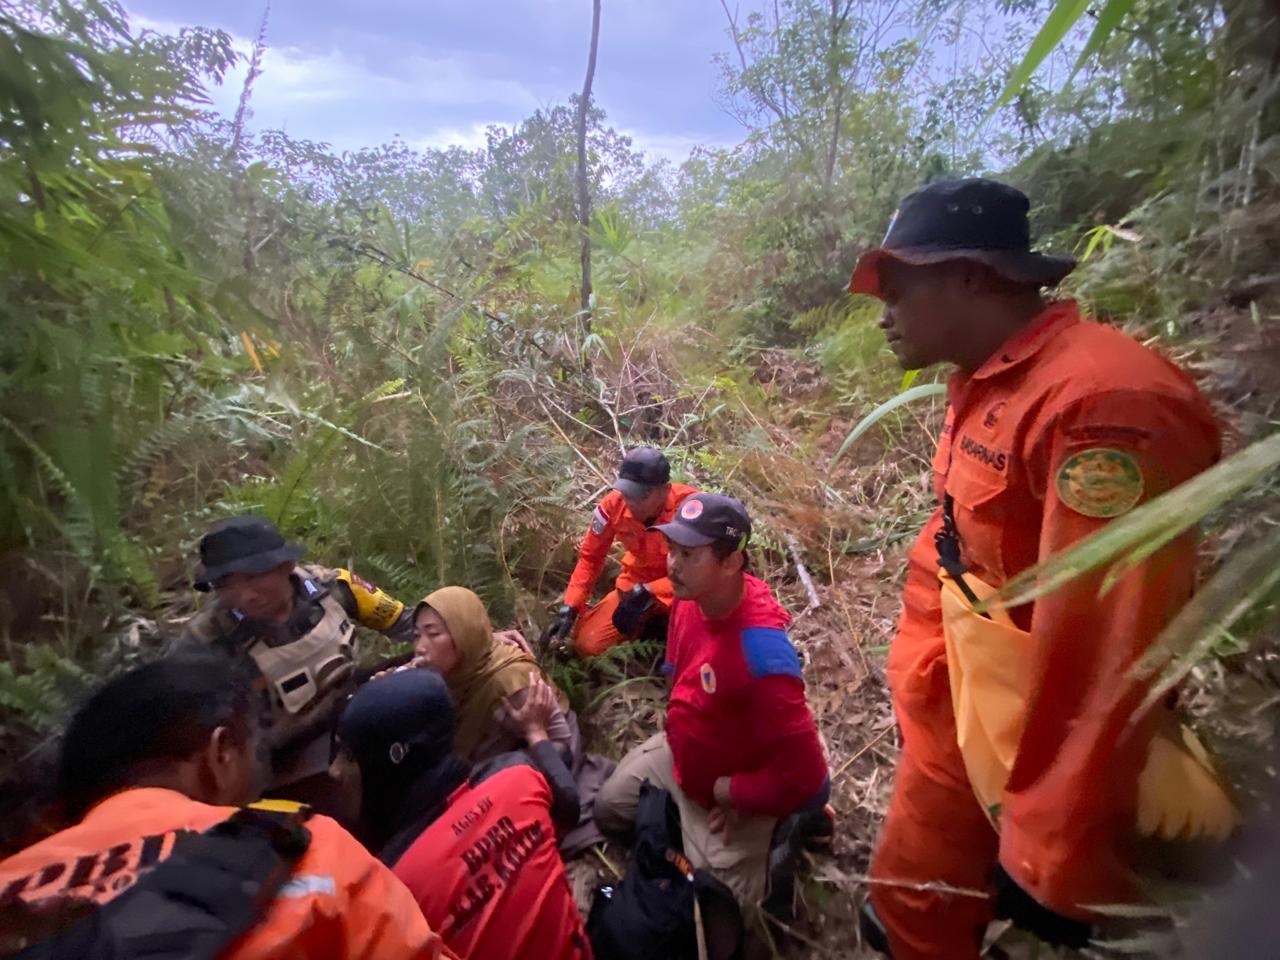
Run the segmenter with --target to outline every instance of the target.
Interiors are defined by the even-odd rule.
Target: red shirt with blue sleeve
[[[665,669],[673,676],[665,729],[678,783],[693,800],[705,807],[713,806],[713,786],[719,777],[729,777],[733,808],[746,815],[787,816],[814,800],[825,785],[828,769],[813,716],[806,702],[800,660],[785,631],[791,619],[762,580],[745,573],[742,601],[728,616],[708,619],[695,601],[676,600],[671,612]]]

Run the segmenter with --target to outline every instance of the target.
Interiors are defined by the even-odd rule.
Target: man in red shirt
[[[373,680],[354,695],[339,721],[334,778],[361,796],[359,835],[407,886],[448,947],[469,960],[591,960],[591,950],[557,846],[557,833],[576,826],[580,812],[577,790],[557,748],[548,739],[547,726],[556,708],[555,689],[534,675],[522,705],[507,704],[514,721],[521,726],[529,750],[500,755],[472,770],[453,752],[454,712],[448,686],[431,670],[409,670]]]
[[[654,528],[669,540],[668,569],[675,598],[668,633],[666,670],[671,684],[666,729],[630,752],[604,786],[594,808],[600,828],[624,833],[633,822],[641,784],[647,779],[671,793],[680,811],[685,852],[694,866],[711,869],[745,904],[759,903],[765,894],[770,843],[778,819],[824,802],[829,788],[827,765],[812,714],[807,705],[799,659],[785,632],[790,619],[766,584],[744,570],[751,523],[745,507],[733,497],[699,492],[686,499],[672,520]]]
[[[1048,302],[1040,291],[1066,277],[1073,262],[1031,252],[1025,195],[987,179],[935,182],[904,200],[882,247],[862,257],[849,290],[882,298],[888,344],[905,369],[952,362],[946,421],[933,462],[938,507],[909,554],[902,615],[888,656],[887,673],[903,743],[890,805],[871,867],[870,929],[897,960],[977,960],[987,922],[1001,914],[1048,940],[1079,947],[1089,935],[1090,905],[1124,902],[1136,889],[1124,852],[1139,812],[1139,779],[1156,724],[1155,711],[1134,718],[1144,694],[1131,669],[1192,591],[1195,574],[1195,539],[1178,537],[1104,589],[1105,571],[1095,571],[1032,603],[978,617],[958,591],[988,592],[1206,468],[1218,457],[1218,432],[1212,411],[1188,376],[1159,355],[1114,329],[1083,319],[1075,301]],[[992,891],[992,898],[948,895],[946,887]],[[1001,729],[990,721],[1012,713],[1020,722]],[[1002,688],[985,679],[1016,677]]]
[[[653,448],[636,448],[629,451],[621,462],[615,487],[594,510],[591,524],[581,544],[578,559],[550,637],[571,640],[579,657],[596,656],[625,639],[634,639],[651,617],[665,615],[672,605],[672,589],[666,574],[666,540],[651,527],[670,520],[679,504],[696,489],[670,481],[670,465],[661,451]],[[598,603],[588,608],[588,603],[615,539],[626,547],[615,588]]]

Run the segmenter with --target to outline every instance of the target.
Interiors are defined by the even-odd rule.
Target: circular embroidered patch
[[[703,513],[704,503],[700,500],[691,498],[685,502],[680,511],[680,515],[683,519],[692,520],[697,518]]]
[[[1096,518],[1113,518],[1126,513],[1138,503],[1144,491],[1144,478],[1136,461],[1130,453],[1108,448],[1093,448],[1074,454],[1063,463],[1056,478],[1056,488],[1059,498],[1070,508],[1083,515]]]
[[[700,677],[701,685],[704,691],[709,694],[714,694],[716,691],[716,675],[713,669],[709,663],[704,663],[700,669]]]

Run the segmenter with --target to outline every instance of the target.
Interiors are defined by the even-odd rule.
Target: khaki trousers
[[[711,833],[707,823],[709,811],[690,799],[675,781],[672,756],[665,733],[658,733],[628,753],[602,787],[595,804],[595,820],[602,830],[621,834],[633,826],[641,785],[646,779],[670,793],[680,813],[684,852],[694,867],[707,869],[729,888],[743,905],[758,905],[766,893],[769,849],[777,818],[739,816],[731,820],[727,833]]]

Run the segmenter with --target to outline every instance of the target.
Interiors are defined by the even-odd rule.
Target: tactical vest
[[[318,621],[295,639],[282,642],[255,635],[239,611],[217,608],[200,622],[192,621],[191,632],[200,639],[233,648],[231,652],[248,654],[253,659],[266,682],[274,710],[294,714],[304,711],[330,691],[335,681],[344,679],[347,666],[354,663],[354,626],[348,613],[330,593],[325,581],[332,580],[332,572],[326,568],[299,565],[295,570],[305,599],[320,607],[321,614]]]
[[[293,642],[273,646],[257,638],[247,649],[267,681],[275,704],[292,714],[301,712],[328,692],[334,680],[341,677],[345,667],[354,662],[354,625],[344,609],[317,580],[322,568],[298,567],[303,592],[319,603],[324,615],[308,633]]]

